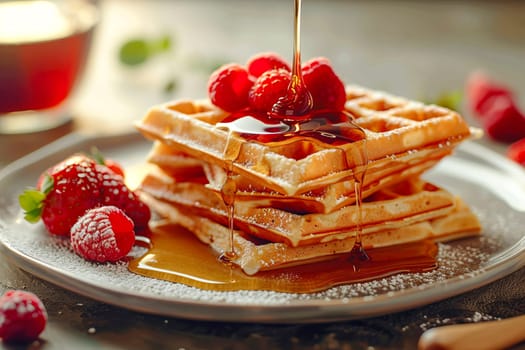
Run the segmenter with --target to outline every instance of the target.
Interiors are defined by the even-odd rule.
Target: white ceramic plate
[[[39,277],[72,291],[107,303],[142,312],[201,320],[283,323],[298,322],[321,322],[361,318],[405,310],[430,303],[472,290],[509,274],[525,265],[525,174],[521,168],[493,152],[475,143],[466,143],[452,156],[443,161],[425,176],[429,180],[461,196],[479,216],[484,228],[482,236],[440,245],[438,259],[440,267],[434,271],[420,274],[403,274],[373,281],[342,286],[314,294],[292,294],[258,291],[217,292],[201,290],[183,285],[139,276],[129,272],[124,263],[99,265],[86,262],[71,252],[67,240],[49,236],[40,224],[32,225],[24,222],[16,198],[25,187],[33,185],[41,171],[77,151],[87,151],[95,145],[107,156],[116,159],[128,167],[142,163],[151,144],[136,134],[96,138],[72,134],[0,170],[0,247],[5,255],[20,267]],[[137,248],[132,254],[138,255],[144,252]]]

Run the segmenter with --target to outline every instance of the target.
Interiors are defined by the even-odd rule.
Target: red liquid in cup
[[[96,12],[94,7],[88,4],[67,0],[62,2],[40,1],[13,1],[0,4],[0,114],[18,111],[41,110],[57,106],[67,98],[84,66],[91,40],[93,27],[96,21]],[[17,18],[13,23],[5,22],[11,18]],[[29,23],[22,24],[25,19]]]

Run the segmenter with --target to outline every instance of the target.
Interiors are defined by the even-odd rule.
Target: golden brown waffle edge
[[[352,178],[355,172],[363,168],[361,160],[356,161],[357,156],[364,148],[363,141],[354,142],[337,147],[318,149],[300,159],[290,158],[279,149],[255,142],[251,142],[214,125],[228,115],[204,100],[202,101],[178,101],[153,107],[136,126],[145,136],[157,140],[194,158],[225,168],[225,153],[229,152],[237,155],[231,165],[234,172],[253,182],[263,183],[265,187],[283,194],[290,195],[301,193],[347,179]],[[423,154],[427,157],[440,159],[451,152],[458,143],[472,136],[471,130],[459,114],[439,106],[427,105],[359,87],[348,86],[346,109],[355,116],[354,122],[363,128],[366,134],[366,149],[369,161],[368,167],[371,172],[375,167],[388,167],[390,163],[404,162],[408,164],[419,154]]]
[[[252,275],[260,271],[276,269],[301,264],[305,264],[334,258],[341,254],[349,253],[354,246],[355,240],[354,236],[313,244],[294,247],[278,242],[262,242],[240,231],[236,230],[233,233],[233,243],[235,251],[235,256],[232,262],[241,267],[246,274]],[[372,249],[376,247],[384,247],[430,239],[437,241],[446,241],[479,234],[480,228],[478,220],[466,206],[459,203],[454,206],[454,210],[446,215],[429,220],[411,223],[400,228],[383,230],[361,235],[362,242],[365,249]],[[194,233],[199,240],[208,245],[219,255],[230,250],[230,232],[229,228],[200,215],[187,211],[183,211],[169,203],[144,194],[143,200],[170,223],[178,224]]]

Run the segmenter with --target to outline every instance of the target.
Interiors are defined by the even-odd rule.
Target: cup
[[[72,117],[68,114],[67,101],[82,74],[88,55],[95,26],[99,19],[98,8],[90,0],[14,0],[0,1],[0,134],[17,134],[39,132],[55,128],[71,121]]]

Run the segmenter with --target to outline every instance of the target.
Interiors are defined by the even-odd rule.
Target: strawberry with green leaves
[[[94,160],[99,164],[106,166],[108,168],[116,174],[121,176],[124,178],[125,174],[124,170],[121,164],[112,159],[104,157],[104,155],[95,147],[94,146],[91,150],[90,158]]]
[[[66,236],[70,234],[71,227],[75,224],[79,217],[83,216],[89,209],[107,205],[113,205],[123,210],[133,221],[136,229],[145,229],[151,216],[150,210],[140,199],[137,194],[126,187],[123,176],[104,164],[100,164],[86,155],[76,154],[48,169],[38,180],[36,188],[28,189],[19,196],[19,202],[25,213],[25,220],[34,223],[41,219],[49,232],[53,234]]]
[[[19,197],[19,202],[25,213],[25,220],[34,223],[41,219],[49,232],[58,235],[69,235],[71,226],[88,210],[99,205],[100,201],[100,181],[97,175],[96,163],[91,159],[82,155],[74,155],[50,169],[39,178],[37,188],[25,190]]]

